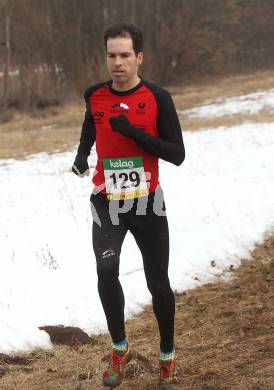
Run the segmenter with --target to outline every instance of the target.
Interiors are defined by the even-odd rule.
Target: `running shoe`
[[[123,379],[126,364],[129,362],[131,357],[129,344],[126,352],[122,352],[113,348],[112,350],[111,361],[109,367],[106,368],[103,373],[103,384],[106,386],[112,387],[116,387],[120,385]]]
[[[159,389],[161,390],[176,389],[177,380],[176,363],[176,356],[172,357],[174,358],[168,360],[164,360],[160,359],[160,384]]]

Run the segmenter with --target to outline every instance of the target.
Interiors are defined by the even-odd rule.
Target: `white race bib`
[[[116,200],[125,199],[137,198],[149,195],[148,187],[144,170],[143,161],[143,157],[131,157],[129,158],[123,158],[103,159],[104,175],[105,177],[106,191],[108,195],[108,199],[112,199]]]

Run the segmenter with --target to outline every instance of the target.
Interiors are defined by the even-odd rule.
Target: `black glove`
[[[121,114],[121,115],[109,118],[109,123],[111,126],[113,131],[118,132],[123,135],[127,137],[134,138],[135,134],[141,130],[134,127],[130,122],[126,116]]]
[[[77,155],[73,164],[72,168],[72,172],[79,176],[80,177],[89,176],[89,168],[87,160],[88,157],[84,155]]]

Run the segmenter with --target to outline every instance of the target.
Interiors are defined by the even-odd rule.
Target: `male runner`
[[[124,295],[119,279],[119,258],[122,244],[128,230],[132,233],[142,254],[144,270],[148,288],[152,296],[153,309],[158,323],[160,335],[160,389],[176,388],[176,361],[174,343],[174,320],[175,310],[174,295],[170,286],[168,274],[169,250],[169,232],[163,197],[158,176],[158,158],[179,165],[183,162],[185,155],[181,129],[173,102],[168,92],[160,87],[146,81],[138,76],[138,69],[143,60],[143,40],[142,33],[135,25],[120,23],[107,29],[104,34],[107,59],[107,67],[112,80],[93,85],[85,91],[86,111],[76,158],[72,170],[80,176],[88,174],[89,169],[87,160],[92,146],[95,142],[98,159],[96,169],[93,176],[94,190],[90,198],[93,211],[93,246],[97,262],[98,290],[112,340],[112,352],[110,366],[103,372],[103,384],[114,388],[121,383],[126,365],[130,358],[129,345],[126,337],[124,319]]]

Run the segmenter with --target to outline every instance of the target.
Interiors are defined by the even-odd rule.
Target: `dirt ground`
[[[220,278],[213,282],[176,296],[176,346],[178,358],[179,389],[215,390],[219,389],[256,390],[274,390],[274,235],[253,250],[251,261],[243,259],[240,268],[228,270],[229,279]],[[37,350],[31,353],[11,356],[0,355],[0,389],[5,390],[80,390],[103,389],[101,382],[101,373],[105,363],[101,360],[106,358],[110,347],[110,336],[101,335],[90,339],[90,344],[79,346],[56,346],[50,351]],[[118,389],[125,390],[139,389],[148,390],[156,390],[158,382],[158,349],[159,341],[157,325],[151,307],[147,306],[142,314],[135,319],[128,321],[126,325],[134,356],[127,368],[125,381]]]

